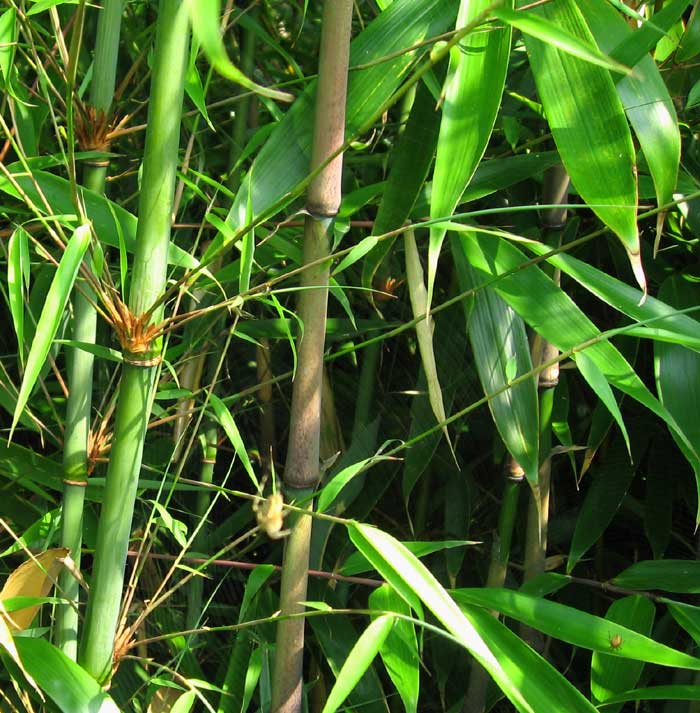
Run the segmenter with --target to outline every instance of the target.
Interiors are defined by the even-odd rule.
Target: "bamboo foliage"
[[[696,247],[698,154],[697,15],[686,0],[665,0],[636,7],[599,0],[565,0],[541,4],[440,0],[244,3],[187,0],[87,3],[7,0],[0,14],[0,221],[0,292],[10,329],[0,333],[0,562],[0,650],[14,662],[0,672],[0,708],[21,711],[185,710],[385,713],[393,709],[582,711],[659,699],[690,713],[700,698],[697,609],[686,595],[698,593],[696,509],[700,454],[694,410],[698,363]],[[662,625],[675,621],[673,642],[652,622],[655,609]],[[40,588],[12,575],[32,571]]]

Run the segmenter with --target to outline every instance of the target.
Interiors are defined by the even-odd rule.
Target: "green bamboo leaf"
[[[666,605],[669,612],[678,624],[687,632],[688,632],[696,644],[700,643],[700,607],[694,606],[683,602],[679,602],[665,598],[661,599]]]
[[[445,541],[405,541],[401,543],[402,547],[406,548],[414,557],[423,557],[433,553],[447,549],[462,547],[476,543],[465,540],[447,540]],[[357,552],[350,555],[345,561],[341,569],[342,574],[349,576],[366,572],[373,570],[372,564],[363,556],[361,552]]]
[[[687,22],[685,30],[675,57],[677,62],[685,62],[700,54],[700,13],[696,2],[689,18]]]
[[[662,644],[626,626],[553,601],[503,588],[455,589],[450,593],[460,606],[477,606],[497,611],[553,637],[582,648],[607,653],[612,656],[649,662],[664,666],[700,670],[700,659]],[[611,647],[611,637],[619,636],[623,641],[617,648]]]
[[[217,421],[221,426],[231,442],[237,455],[254,485],[258,490],[260,486],[251,464],[245,445],[232,415],[230,411],[223,401],[215,394],[212,392],[209,396],[209,401],[215,417]]]
[[[515,11],[508,8],[498,7],[493,10],[493,15],[508,24],[518,29],[524,34],[535,38],[572,56],[606,69],[623,74],[629,74],[631,69],[604,54],[589,38],[579,36],[565,31],[562,27],[546,18],[533,13],[522,11]]]
[[[379,241],[375,236],[371,235],[364,238],[347,253],[333,271],[332,276],[342,272],[350,266],[362,258],[376,247]]]
[[[308,620],[321,650],[326,663],[334,675],[338,676],[351,651],[352,645],[357,639],[357,633],[348,617],[313,617]],[[368,713],[386,713],[385,693],[382,689],[382,684],[374,667],[369,667],[350,695],[348,703],[352,709],[364,711]],[[325,598],[332,606],[336,604],[333,597]]]
[[[362,71],[351,71],[349,78],[346,118],[346,136],[353,136],[379,111],[403,80],[405,74],[415,59],[416,53],[406,49],[448,29],[455,16],[454,3],[450,0],[395,0],[387,10],[383,12],[360,33],[351,44],[350,66],[363,65]],[[259,215],[285,196],[291,196],[294,189],[307,175],[309,169],[316,85],[314,80],[295,101],[268,139],[255,161],[252,170],[255,180],[248,174],[245,178],[226,221],[236,230],[244,226],[249,192],[252,197],[253,217]],[[210,247],[209,254],[217,251],[224,242],[218,237]],[[370,64],[381,57],[382,63]]]
[[[626,660],[609,652],[603,653],[598,651],[593,654],[591,665],[591,692],[597,702],[606,701],[617,693],[632,689],[638,683],[643,667],[643,662]],[[632,595],[613,602],[605,616],[606,620],[649,637],[651,633],[655,614],[655,606],[648,598],[637,595]],[[609,635],[609,650],[614,651],[621,650],[628,644],[620,633]],[[620,706],[611,710],[611,713],[616,713]]]
[[[24,348],[24,276],[29,268],[28,262],[28,235],[22,227],[17,227],[13,232],[10,238],[8,248],[7,283],[10,310],[18,346],[18,353],[21,365],[23,365],[25,353]]]
[[[546,711],[565,711],[573,713],[592,713],[597,709],[554,668],[521,640],[518,636],[496,619],[491,613],[479,608],[463,607],[463,612],[496,654],[507,676],[516,683],[529,705],[527,709],[540,713]]]
[[[681,146],[677,115],[669,92],[656,64],[648,53],[635,66],[632,74],[619,80],[615,86],[628,118],[636,134],[654,182],[658,205],[664,205],[672,200],[677,180]],[[612,50],[634,32],[625,20],[604,0],[581,0],[578,4],[601,49],[606,53]]]
[[[607,706],[617,703],[622,703],[631,701],[657,700],[662,702],[673,701],[685,701],[700,700],[700,686],[677,684],[679,685],[665,685],[635,689],[635,690],[615,695],[610,698],[605,702],[603,710],[607,710]]]
[[[348,529],[352,542],[415,612],[419,600],[424,602],[449,633],[477,659],[518,709],[534,713],[536,709],[531,706],[520,690],[522,673],[516,679],[508,675],[501,662],[505,660],[492,651],[473,624],[425,566],[400,543],[388,534],[376,528],[364,524],[349,522]]]
[[[415,628],[413,622],[403,619],[396,619],[379,652],[386,669],[403,702],[406,713],[416,713],[418,704],[420,681],[420,659]],[[388,585],[383,585],[369,595],[369,606],[380,611],[393,611],[410,617],[410,610],[404,601]]]
[[[369,457],[349,465],[341,470],[333,476],[320,492],[317,501],[316,508],[318,512],[326,512],[340,494],[347,484],[361,472],[366,471],[373,464],[382,460],[387,460],[389,458],[376,454]]]
[[[526,45],[537,88],[555,141],[563,162],[577,191],[604,223],[618,236],[626,250],[636,278],[641,288],[646,292],[646,281],[642,267],[636,217],[637,193],[635,155],[629,126],[610,74],[607,70],[566,53],[554,46],[526,36]],[[566,32],[591,45],[595,42],[574,0],[559,0],[555,3],[538,6],[529,11],[556,24]],[[581,146],[596,146],[596,151],[582,151]]]
[[[409,216],[417,197],[424,186],[433,157],[437,140],[439,124],[439,112],[435,111],[434,100],[425,83],[421,82],[416,91],[415,99],[404,130],[392,152],[392,164],[387,183],[377,213],[373,230],[376,236],[399,228]],[[375,276],[382,262],[392,249],[396,238],[391,238],[380,242],[363,263],[362,284],[365,289],[373,289]]]
[[[16,48],[18,25],[16,21],[16,13],[15,8],[11,7],[0,15],[0,73],[7,87],[11,80],[11,72]]]
[[[36,328],[35,335],[28,354],[25,372],[17,398],[10,434],[10,439],[39,376],[61,321],[83,257],[89,245],[91,237],[91,226],[86,223],[77,228],[68,242],[50,286]]]
[[[464,203],[473,201],[509,187],[534,176],[541,174],[550,167],[560,164],[561,160],[556,150],[546,152],[536,152],[497,159],[482,160],[475,172],[473,177],[462,196],[460,202]]]
[[[613,58],[630,67],[634,67],[645,55],[654,49],[659,41],[664,39],[681,17],[683,13],[692,0],[670,0],[660,11],[653,13],[653,23],[648,22],[625,38],[610,54]]]
[[[637,469],[632,463],[628,447],[616,439],[605,455],[605,459],[592,467],[592,480],[580,510],[571,544],[566,570],[569,574],[585,552],[597,542],[616,514],[627,492]]]
[[[638,562],[625,570],[611,581],[615,584],[629,589],[640,590],[659,590],[677,593],[700,593],[700,562],[692,560],[650,560]]]
[[[482,273],[486,281],[509,272],[492,286],[532,328],[562,351],[572,349],[595,338],[600,332],[570,298],[535,266],[520,269],[527,260],[521,251],[507,241],[494,237],[485,237],[477,234],[474,238],[459,235],[462,247],[472,267]],[[587,353],[612,386],[631,396],[667,423],[674,433],[684,444],[684,453],[693,466],[696,474],[700,474],[700,457],[696,448],[688,439],[667,409],[652,395],[627,361],[609,341],[596,341],[586,348]]]
[[[213,67],[219,74],[249,90],[278,101],[288,102],[293,100],[293,96],[288,93],[264,87],[254,82],[244,75],[229,59],[220,32],[221,7],[220,0],[186,0],[193,32]]]
[[[669,339],[690,346],[696,351],[700,351],[700,342],[698,338],[698,322],[687,314],[678,314],[676,309],[660,299],[649,296],[645,302],[640,305],[642,293],[637,289],[585,262],[566,253],[561,253],[548,259],[547,262],[559,269],[610,306],[634,320],[642,322],[653,319],[652,325],[640,328],[639,334],[648,338]],[[537,255],[544,255],[551,251],[550,247],[542,243],[529,241],[522,244],[526,249]]]
[[[493,290],[487,288],[476,293],[468,316],[468,332],[480,380],[485,394],[495,393],[505,387],[516,377],[532,371],[532,364],[528,340],[523,321]],[[534,376],[512,387],[489,400],[489,406],[495,423],[507,449],[524,470],[528,481],[534,485],[538,480],[539,458],[539,411],[536,379]],[[461,292],[477,286],[480,282],[467,262],[458,240],[452,237],[451,244]],[[512,374],[508,373],[510,363],[515,367]]]
[[[79,198],[84,206],[87,217],[92,224],[94,232],[101,242],[112,247],[120,247],[121,238],[128,252],[134,252],[137,220],[133,214],[97,193],[78,186]],[[73,222],[76,221],[70,182],[56,175],[42,171],[33,171],[31,176],[27,176],[21,164],[15,163],[6,167],[21,190],[44,215],[69,216]],[[168,262],[179,267],[195,269],[200,263],[180,247],[171,242],[168,249]],[[0,190],[22,201],[24,197],[16,190],[5,176],[0,176]],[[42,194],[49,205],[48,209],[44,204]]]
[[[27,637],[15,637],[15,644],[23,664],[41,689],[56,705],[64,713],[119,713],[119,709],[109,695],[103,691],[98,683],[81,667],[44,639]]]
[[[430,218],[446,217],[452,214],[481,160],[489,140],[500,107],[510,53],[511,31],[509,25],[470,33],[451,50],[448,70],[443,89],[443,109],[437,146],[430,211]],[[427,309],[431,305],[440,250],[445,236],[445,228],[431,226],[430,233],[428,262]],[[461,0],[456,25],[458,31],[491,6],[490,0]],[[512,8],[513,0],[508,0],[507,6]]]
[[[371,664],[388,635],[393,625],[394,617],[390,615],[383,615],[372,621],[357,641],[351,651],[336,678],[336,682],[330,692],[321,713],[334,713],[349,695]]]
[[[700,423],[697,417],[697,400],[700,396],[700,385],[697,380],[700,373],[700,354],[679,344],[656,342],[654,346],[654,361],[657,392],[662,403],[668,410],[691,444],[700,444]],[[698,287],[679,275],[673,275],[663,282],[659,291],[659,298],[679,309],[698,304]],[[688,450],[684,442],[678,438],[672,429],[671,433],[685,456]],[[696,330],[700,331],[700,325],[693,319]],[[700,481],[698,481],[698,496],[700,499]]]
[[[587,353],[584,351],[575,355],[575,362],[580,372],[617,423],[623,436],[629,454],[630,448],[629,436],[619,406],[610,386],[604,375]]]
[[[416,323],[415,327],[421,360],[426,377],[430,404],[436,419],[439,424],[443,424],[446,419],[442,389],[440,385],[433,346],[433,319],[429,315]],[[429,307],[429,301],[423,278],[423,272],[417,248],[413,231],[408,229],[404,233],[404,240],[407,284],[414,318],[420,318],[427,314]],[[446,426],[442,425],[442,431],[454,456],[454,452]]]

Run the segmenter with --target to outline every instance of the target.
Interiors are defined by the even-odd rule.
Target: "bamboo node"
[[[67,485],[75,486],[80,487],[87,487],[89,481],[85,480],[76,480],[64,478],[62,482]]]
[[[118,120],[115,115],[110,115],[92,106],[78,102],[75,114],[75,134],[80,151],[91,151],[108,152],[112,141],[124,132],[124,128],[131,116],[127,115]],[[109,166],[109,159],[87,159],[85,163],[98,167]]]

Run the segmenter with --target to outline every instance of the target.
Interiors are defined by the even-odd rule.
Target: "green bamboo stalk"
[[[491,559],[486,583],[486,587],[503,587],[505,582],[520,494],[520,486],[524,478],[524,472],[521,466],[509,455],[506,466],[506,478],[499,516],[498,527],[493,539],[491,551]],[[484,713],[489,677],[487,672],[477,661],[473,659],[470,674],[468,691],[462,711],[466,713]],[[493,612],[494,616],[498,616],[498,612]]]
[[[310,494],[318,481],[322,383],[327,301],[330,263],[322,260],[329,255],[330,242],[329,235],[341,201],[342,153],[323,168],[310,184],[307,197],[303,256],[304,264],[313,266],[302,273],[298,313],[304,325],[304,333],[298,348],[298,367],[293,387],[288,451],[284,474],[287,493],[293,498]],[[343,144],[344,139],[347,81],[353,0],[337,0],[324,3],[311,171],[323,165]],[[278,622],[271,710],[275,713],[300,713],[302,701],[304,629],[303,617]],[[285,550],[279,606],[283,615],[301,612],[306,598],[312,517],[301,514],[294,523]]]
[[[80,657],[81,664],[99,681],[108,680],[111,674],[114,643],[120,608],[126,559],[147,424],[151,408],[152,390],[158,367],[154,362],[159,356],[162,346],[159,339],[146,346],[145,362],[123,344],[126,359],[120,384],[113,443],[107,475],[99,524],[94,568]],[[151,91],[143,164],[143,171],[129,309],[133,316],[143,315],[163,293],[167,276],[167,254],[170,237],[171,214],[177,167],[181,115],[189,37],[187,9],[181,0],[160,0],[157,20]],[[150,317],[154,323],[161,321],[163,310],[160,306]]]
[[[68,382],[69,392],[64,437],[63,467],[64,471],[64,487],[61,526],[61,545],[68,548],[76,569],[80,568],[85,487],[88,476],[88,438],[90,426],[94,356],[86,351],[69,347],[67,354],[69,365]],[[90,91],[91,104],[99,111],[108,112],[113,99],[123,3],[123,0],[106,0],[98,18],[93,75]],[[69,601],[56,607],[54,641],[71,660],[77,659],[79,615],[78,611],[80,588],[78,582],[68,570],[62,572],[59,583],[63,597]],[[90,301],[92,296],[87,285],[82,283],[82,293],[76,291],[73,301],[73,317],[72,340],[94,344],[96,336],[96,313]],[[104,189],[107,166],[91,163],[84,166],[83,183],[88,189],[101,193]]]

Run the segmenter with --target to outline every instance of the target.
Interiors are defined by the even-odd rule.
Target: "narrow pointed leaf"
[[[615,635],[610,634],[610,652],[605,653],[598,651],[593,654],[591,665],[591,692],[598,701],[606,701],[614,695],[634,688],[639,680],[643,667],[643,662],[626,660],[612,654],[625,648],[628,642],[619,634]],[[613,602],[606,614],[605,619],[649,637],[651,633],[655,614],[655,606],[648,598],[637,595],[632,595]]]
[[[399,228],[408,217],[417,197],[422,189],[434,156],[439,126],[439,112],[435,110],[434,100],[425,83],[420,83],[416,91],[414,102],[405,128],[392,152],[393,162],[387,183],[378,209],[373,231],[377,236]],[[369,254],[363,263],[362,284],[365,289],[372,289],[375,275],[385,257],[390,253],[396,238],[382,240]]]
[[[42,638],[16,637],[15,642],[24,666],[42,690],[56,705],[62,713],[120,713],[118,708],[111,697],[101,689],[100,685],[81,667],[70,659],[57,648]]]
[[[335,713],[354,688],[371,664],[392,628],[394,617],[387,615],[382,615],[370,623],[367,628],[356,642],[337,676],[336,681],[330,692],[321,713]]]
[[[441,424],[446,420],[446,416],[433,345],[433,327],[432,317],[428,316],[417,323],[415,327],[421,359],[427,382],[430,404],[436,419]],[[423,277],[423,273],[413,231],[407,229],[404,233],[404,240],[407,282],[413,314],[415,318],[423,317],[429,309],[429,304]],[[452,448],[447,427],[443,425],[442,431],[451,449]]]
[[[23,228],[19,227],[12,234],[8,247],[7,284],[10,310],[18,346],[19,362],[24,363],[24,273],[28,266],[23,266],[24,258],[27,254],[27,234]]]
[[[496,292],[487,288],[476,293],[468,319],[468,332],[480,380],[485,394],[495,393],[509,384],[511,380],[532,370],[532,364],[527,336],[522,318],[513,311]],[[539,456],[539,426],[537,384],[534,376],[489,399],[489,406],[495,423],[507,449],[524,470],[529,482],[536,485],[538,478]],[[457,239],[453,237],[451,242],[461,292],[479,285],[478,279],[467,262]],[[512,375],[507,374],[509,364],[515,364],[515,369]]]
[[[442,117],[437,147],[430,211],[431,218],[451,216],[474,173],[487,147],[501,102],[510,52],[511,30],[508,25],[469,33],[451,52],[447,75],[443,89]],[[432,302],[438,260],[445,233],[444,228],[431,226],[429,248],[427,302],[429,307]],[[489,0],[461,0],[455,29],[464,27],[492,4]],[[507,6],[512,7],[512,0],[508,0]]]
[[[482,273],[485,281],[510,272],[493,284],[493,288],[532,328],[563,352],[594,339],[601,333],[567,295],[534,265],[522,270],[520,266],[528,260],[520,250],[501,238],[477,236],[473,238],[460,235],[459,239],[466,256],[473,268]],[[655,398],[619,351],[609,341],[603,340],[588,345],[586,352],[611,385],[632,397],[662,419],[684,444],[684,453],[693,466],[697,478],[700,471],[700,457],[696,446],[692,444],[666,408]]]
[[[662,403],[669,411],[691,444],[700,447],[700,423],[697,410],[700,397],[700,353],[691,350],[679,344],[660,342],[655,342],[654,347],[654,360],[657,392]],[[678,275],[674,275],[665,280],[659,291],[659,298],[678,308],[698,305],[698,287]],[[675,432],[670,430],[683,453],[687,454],[685,443],[677,438]],[[695,324],[696,331],[700,334],[700,324],[689,317]],[[700,501],[700,479],[697,479],[697,493]]]
[[[508,589],[485,588],[481,589],[460,589],[450,592],[460,606],[477,606],[496,611],[556,638],[582,648],[609,653],[614,656],[654,663],[664,666],[700,670],[700,659],[657,642],[652,639],[625,626],[571,607],[539,597]],[[610,638],[619,634],[623,644],[616,649],[610,648]]]
[[[477,659],[518,709],[534,713],[535,709],[526,700],[520,690],[520,675],[516,679],[507,673],[497,657],[469,619],[425,566],[394,538],[381,530],[359,523],[348,523],[348,529],[351,539],[360,552],[369,560],[386,580],[407,602],[415,610],[415,599],[422,600],[449,633]]]
[[[396,619],[388,635],[379,650],[384,665],[402,700],[406,713],[416,713],[418,704],[420,680],[420,658],[415,626],[411,621]],[[409,616],[410,610],[404,601],[388,585],[383,585],[369,595],[369,607],[384,611],[392,611]]]
[[[642,267],[636,218],[637,193],[635,155],[629,126],[610,74],[607,70],[566,53],[554,46],[526,36],[526,44],[535,81],[555,141],[563,162],[577,191],[604,223],[618,236],[626,250],[638,283],[646,293],[646,281]],[[595,41],[574,0],[559,0],[555,3],[538,6],[530,11],[558,25],[565,31],[592,45]],[[580,150],[585,146],[596,146],[596,151]]]
[[[221,426],[231,442],[237,455],[256,488],[258,488],[259,484],[251,463],[244,443],[234,419],[229,409],[219,397],[212,393],[210,396],[210,404],[217,421]]]
[[[647,162],[654,183],[658,204],[662,205],[671,201],[677,180],[681,146],[677,115],[669,92],[657,66],[652,57],[647,54],[634,67],[634,73],[617,81],[616,88],[628,118],[634,129]],[[601,49],[607,53],[635,32],[605,0],[580,0],[579,5]]]
[[[199,42],[212,65],[220,74],[247,89],[269,98],[287,102],[292,100],[293,96],[287,93],[262,86],[249,79],[246,75],[233,65],[228,56],[220,32],[221,8],[220,0],[186,0],[189,7],[193,33]]]
[[[668,560],[648,560],[639,562],[629,567],[612,580],[615,585],[636,590],[659,590],[676,593],[700,593],[700,561],[667,559]]]
[[[91,236],[91,225],[85,224],[78,227],[68,242],[48,291],[42,311],[37,324],[34,338],[28,354],[25,372],[17,398],[10,434],[11,437],[39,376],[61,321],[82,260],[90,242]]]
[[[627,67],[604,54],[595,44],[582,37],[567,32],[560,26],[542,16],[524,11],[515,11],[508,8],[495,8],[493,12],[494,16],[518,29],[523,33],[559,49],[568,54],[600,67],[623,74],[629,74],[631,70]]]

